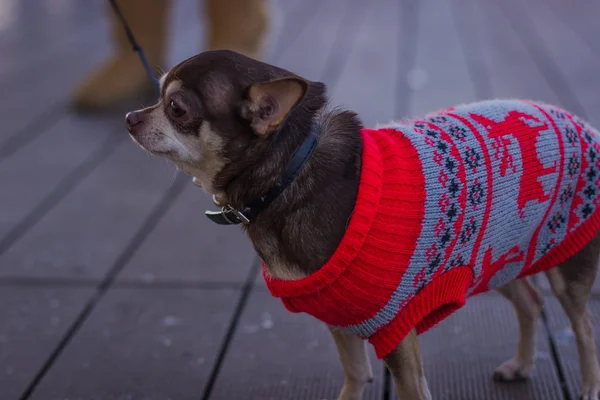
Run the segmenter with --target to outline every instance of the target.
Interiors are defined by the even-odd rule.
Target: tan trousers
[[[73,102],[77,109],[88,110],[108,108],[120,102],[136,97],[152,90],[151,85],[139,59],[133,51],[122,26],[113,11],[107,4],[107,9],[111,23],[111,36],[114,46],[113,57],[93,71],[77,86],[73,96]],[[206,40],[205,49],[230,49],[254,58],[260,58],[269,20],[267,0],[204,0]],[[137,40],[144,50],[152,67],[164,67],[166,50],[170,4],[169,0],[120,0],[118,4]]]

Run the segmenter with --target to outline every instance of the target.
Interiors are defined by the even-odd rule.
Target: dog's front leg
[[[361,400],[367,384],[373,380],[373,375],[366,348],[366,343],[361,338],[346,333],[339,328],[329,327],[336,344],[345,375],[345,381],[338,400]]]
[[[386,356],[384,360],[391,374],[399,396],[401,400],[430,400],[432,399],[424,373],[421,357],[420,348],[416,332],[412,330],[393,352]]]

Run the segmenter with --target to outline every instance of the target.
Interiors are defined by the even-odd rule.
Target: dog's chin
[[[177,160],[175,151],[165,150],[157,150],[145,149],[149,152],[154,155],[167,158],[173,161]]]
[[[177,161],[176,152],[173,150],[156,149],[150,144],[146,143],[138,138],[130,134],[130,138],[141,148],[146,151],[154,155],[167,158],[173,161]]]

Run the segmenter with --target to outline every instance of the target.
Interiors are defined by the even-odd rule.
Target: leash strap
[[[160,94],[160,87],[159,82],[150,65],[143,50],[136,41],[134,36],[131,30],[118,5],[116,0],[109,0],[111,7],[118,17],[125,31],[129,41],[131,43],[133,51],[137,52],[145,69],[155,88],[158,94]]]

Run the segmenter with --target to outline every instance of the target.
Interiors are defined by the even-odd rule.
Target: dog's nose
[[[130,131],[131,133],[132,128],[139,124],[143,121],[143,117],[141,113],[134,111],[133,111],[126,114],[126,120],[128,131]]]

